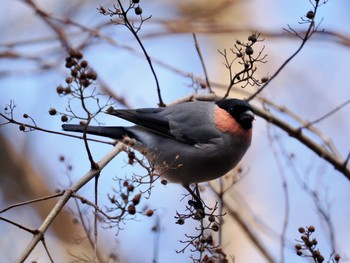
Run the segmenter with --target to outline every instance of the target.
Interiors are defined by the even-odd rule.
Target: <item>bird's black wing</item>
[[[143,127],[165,136],[175,138],[170,131],[169,119],[161,113],[167,108],[142,108],[140,109],[124,109],[109,111],[107,113],[121,118],[129,121]]]

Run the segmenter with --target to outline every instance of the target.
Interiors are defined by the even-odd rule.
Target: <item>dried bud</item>
[[[254,52],[253,48],[251,46],[247,46],[245,52],[248,56],[252,55]]]
[[[219,229],[219,227],[215,222],[212,226],[212,230],[215,232],[217,232]]]
[[[83,81],[81,82],[84,87],[87,88],[90,84],[90,83],[87,79],[83,79],[85,80],[81,80]]]
[[[74,60],[71,61],[66,63],[65,66],[66,68],[70,68],[76,63],[72,63],[75,61]]]
[[[78,70],[75,68],[71,70],[71,76],[76,77],[77,77],[78,73]]]
[[[25,131],[25,125],[24,124],[20,124],[19,127],[20,132],[21,131]]]
[[[269,79],[268,77],[262,77],[261,80],[262,83],[266,83]]]
[[[88,66],[88,62],[85,60],[83,60],[80,64],[80,65],[82,68],[86,68]]]
[[[51,115],[52,116],[57,114],[57,112],[55,108],[50,108],[49,111],[49,115]]]
[[[315,250],[312,252],[312,256],[315,258],[320,256],[321,254],[319,250]]]
[[[200,220],[204,218],[204,213],[203,209],[200,209],[200,208],[196,210],[193,216],[194,219],[196,220]]]
[[[134,185],[129,185],[127,188],[128,192],[132,192],[134,189]]]
[[[142,8],[139,6],[138,5],[135,9],[135,14],[137,15],[141,15],[142,13]]]
[[[62,94],[64,91],[64,87],[62,85],[58,85],[60,86],[57,86],[56,91],[58,94]]]
[[[109,114],[113,113],[114,112],[114,108],[111,106],[109,107],[108,108],[106,112]]]
[[[303,249],[302,248],[301,244],[296,244],[295,247],[296,251],[297,250]]]
[[[315,17],[315,13],[314,12],[310,10],[310,11],[307,12],[306,17],[309,19],[313,19]]]
[[[132,215],[134,215],[136,213],[136,209],[134,205],[129,205],[128,208],[128,213]]]
[[[122,199],[126,204],[128,201],[128,196],[124,193],[123,193],[120,195]]]
[[[307,235],[302,235],[301,238],[304,242],[308,241],[308,239],[309,239]]]
[[[94,70],[89,70],[86,75],[87,78],[92,80],[96,80],[97,79],[97,75],[96,72],[92,71]]]
[[[177,224],[182,225],[186,222],[185,221],[183,218],[179,218],[176,223]]]
[[[134,205],[135,205],[139,204],[141,196],[141,193],[138,193],[140,194],[136,194],[133,198],[132,201]]]
[[[68,120],[68,116],[66,115],[62,115],[61,118],[62,123],[63,122],[67,122]]]
[[[213,244],[213,238],[210,234],[206,239],[206,242],[209,244]]]
[[[301,227],[298,229],[299,233],[303,234],[305,232],[305,228]]]
[[[105,14],[106,12],[105,8],[102,6],[101,7],[100,5],[99,10],[101,14]]]
[[[152,209],[150,209],[146,211],[146,216],[151,217],[153,214],[154,213]]]
[[[318,255],[320,256],[317,256],[317,261],[318,263],[322,263],[324,261],[324,257],[322,255]]]
[[[211,222],[215,222],[215,216],[214,215],[210,215],[208,219],[210,223]]]
[[[65,80],[66,83],[69,84],[73,82],[73,79],[71,77],[67,77]]]
[[[135,157],[135,153],[131,151],[131,152],[128,153],[129,164],[131,164],[131,166],[134,162]]]
[[[75,58],[79,60],[80,59],[84,56],[83,55],[80,51],[76,50],[70,50],[69,55],[73,58]]]
[[[313,232],[315,231],[315,227],[311,225],[311,226],[308,227],[308,231],[312,233]]]
[[[168,181],[166,179],[162,179],[161,182],[161,184],[166,185],[167,185]]]
[[[313,245],[314,244],[310,241],[308,241],[304,244],[308,247],[311,248]]]
[[[65,88],[64,91],[65,94],[70,94],[72,92],[70,87],[69,86]]]
[[[248,39],[250,41],[253,43],[255,43],[257,41],[257,37],[256,34],[253,34],[249,36]]]
[[[28,118],[30,116],[27,114],[23,114],[23,118]]]

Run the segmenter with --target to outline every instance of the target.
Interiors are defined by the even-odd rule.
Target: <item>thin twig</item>
[[[41,240],[44,248],[49,258],[51,263],[54,263],[54,261],[50,253],[46,243],[45,238],[44,238]]]
[[[102,213],[106,216],[102,210],[100,208],[96,207],[94,203],[92,202],[91,202],[85,198],[80,196],[75,193],[72,193],[72,197],[74,197],[74,199],[77,209],[81,224],[82,227],[86,234],[87,239],[92,249],[94,250],[95,244],[95,243],[92,237],[91,236],[91,231],[86,222],[83,212],[80,207],[77,200],[78,199],[82,202],[80,203],[86,204],[92,207],[96,210],[97,210],[101,213]],[[103,257],[98,249],[96,252],[96,256],[97,262],[103,262]]]
[[[121,13],[123,16],[125,23],[127,27],[133,35],[141,48],[148,63],[150,67],[152,73],[154,77],[156,84],[158,97],[159,103],[159,107],[164,107],[166,106],[162,100],[161,91],[157,75],[153,66],[153,64],[150,56],[149,56],[147,51],[137,33],[137,32],[134,27],[130,22],[127,16],[127,12],[125,12],[124,8],[120,0],[118,0],[119,6],[122,12]]]
[[[340,110],[344,107],[350,103],[350,99],[349,99],[330,111],[324,115],[313,121],[309,123],[304,125],[304,127],[308,128],[309,125],[313,125],[320,122],[329,117],[335,113]]]
[[[4,221],[12,225],[16,226],[21,229],[26,231],[34,235],[35,235],[37,231],[26,227],[21,224],[19,224],[13,221],[3,217],[0,217],[0,220]]]
[[[206,83],[206,85],[208,89],[209,93],[213,93],[209,80],[209,79],[205,64],[203,57],[201,53],[200,47],[196,37],[196,34],[194,33],[192,34],[194,39],[196,50],[201,62],[202,67],[204,72]]]
[[[98,212],[99,212],[97,208],[98,206],[98,188],[99,176],[98,174],[95,178],[95,185],[94,194],[95,192],[94,201],[95,205],[94,216],[94,250],[93,257],[94,261],[96,260],[97,256],[97,251],[98,245],[97,247],[98,241],[98,221],[97,223],[98,216]]]
[[[18,125],[18,126],[23,125],[28,128],[31,130],[29,131],[37,130],[43,132],[48,133],[65,136],[74,138],[79,139],[84,139],[84,137],[83,136],[73,135],[68,133],[60,132],[55,131],[46,129],[41,127],[28,124],[17,121],[14,119],[9,117],[4,114],[0,113],[0,117],[2,117],[8,121],[10,123],[12,123]],[[106,141],[90,138],[86,138],[86,140],[95,142],[107,144],[115,146],[115,142]],[[4,124],[0,124],[0,126],[2,125]]]
[[[64,192],[62,190],[62,192],[48,196],[43,197],[27,201],[14,204],[7,207],[1,210],[0,209],[0,214],[9,210],[13,208],[29,204],[43,201],[58,197],[63,195]]]

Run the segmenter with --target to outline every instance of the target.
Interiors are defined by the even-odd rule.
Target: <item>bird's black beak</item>
[[[241,114],[239,118],[239,122],[243,128],[248,130],[248,129],[252,128],[252,123],[255,119],[255,116],[253,112],[254,111],[248,110]]]

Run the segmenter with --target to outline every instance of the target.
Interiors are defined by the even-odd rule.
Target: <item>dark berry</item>
[[[137,15],[141,15],[142,13],[142,8],[139,6],[138,5],[135,9],[135,14]]]
[[[57,114],[57,112],[55,108],[50,108],[49,110],[49,114],[52,116]]]

